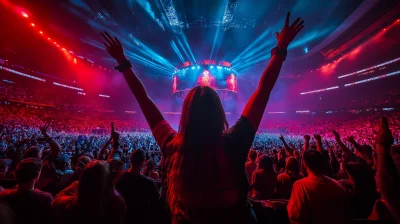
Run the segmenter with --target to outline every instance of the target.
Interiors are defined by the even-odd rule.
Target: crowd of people
[[[398,112],[387,113],[385,117],[378,118],[375,113],[356,116],[329,116],[311,117],[283,122],[282,118],[262,120],[265,108],[286,56],[287,47],[304,26],[300,18],[290,25],[288,12],[283,29],[276,34],[278,43],[271,53],[272,57],[261,77],[259,85],[249,100],[239,120],[229,128],[219,96],[213,89],[207,86],[199,86],[192,89],[185,98],[178,131],[174,130],[148,95],[142,83],[132,70],[130,62],[125,58],[122,45],[116,37],[112,37],[107,33],[102,33],[106,50],[120,64],[116,68],[123,74],[148,123],[148,131],[136,130],[132,120],[97,114],[81,114],[69,110],[34,108],[27,106],[4,105],[0,106],[0,223],[78,223],[174,223],[350,223],[357,220],[369,220],[395,222],[400,220],[400,157]],[[99,127],[108,133],[97,131]]]

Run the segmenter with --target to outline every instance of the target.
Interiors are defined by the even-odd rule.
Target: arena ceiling
[[[19,0],[12,1],[2,0],[5,4],[21,7],[29,13],[30,18],[42,24],[47,33],[51,33],[56,38],[62,40],[63,44],[76,53],[97,63],[111,68],[114,62],[104,51],[99,33],[105,31],[120,38],[125,46],[126,53],[133,63],[147,76],[171,77],[174,67],[186,61],[193,62],[206,59],[212,59],[218,61],[230,61],[239,74],[245,74],[263,66],[269,57],[269,50],[274,46],[276,42],[274,33],[281,28],[286,12],[290,11],[293,19],[300,16],[305,20],[305,28],[292,44],[289,60],[293,60],[315,54],[320,55],[319,51],[323,49],[321,43],[331,37],[328,44],[336,40],[331,35],[340,27],[347,29],[378,4],[385,2],[387,7],[397,1],[351,0],[202,0],[65,0],[52,1],[40,0],[35,1]]]

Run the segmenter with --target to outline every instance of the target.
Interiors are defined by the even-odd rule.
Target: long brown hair
[[[113,187],[111,173],[107,163],[103,161],[94,160],[88,163],[83,170],[78,184],[77,197],[75,201],[77,215],[83,220],[89,219],[101,221],[103,220],[114,219],[115,223],[120,223],[119,216],[120,212],[115,210],[121,209],[119,205],[121,204],[118,200]]]
[[[209,87],[205,86],[199,86],[192,89],[188,94],[184,100],[178,134],[172,140],[167,146],[175,149],[176,151],[170,160],[170,166],[167,179],[168,183],[167,196],[169,205],[172,211],[176,207],[177,197],[189,197],[195,201],[198,199],[198,206],[201,202],[201,199],[206,191],[214,188],[218,177],[216,176],[217,170],[216,151],[222,135],[228,127],[223,107],[220,99],[216,91]]]

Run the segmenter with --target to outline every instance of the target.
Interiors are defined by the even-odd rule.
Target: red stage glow
[[[21,12],[21,15],[26,18],[28,18],[29,17],[27,13],[23,12]]]

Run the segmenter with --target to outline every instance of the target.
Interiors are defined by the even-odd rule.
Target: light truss
[[[177,15],[177,12],[174,6],[173,1],[174,0],[160,0],[161,5],[164,11],[170,25],[174,30],[179,32],[183,26],[183,23],[179,21],[179,19]]]
[[[229,0],[225,9],[225,10],[222,22],[223,26],[225,30],[229,29],[229,24],[232,22],[234,14],[235,13],[238,2],[238,0]]]

